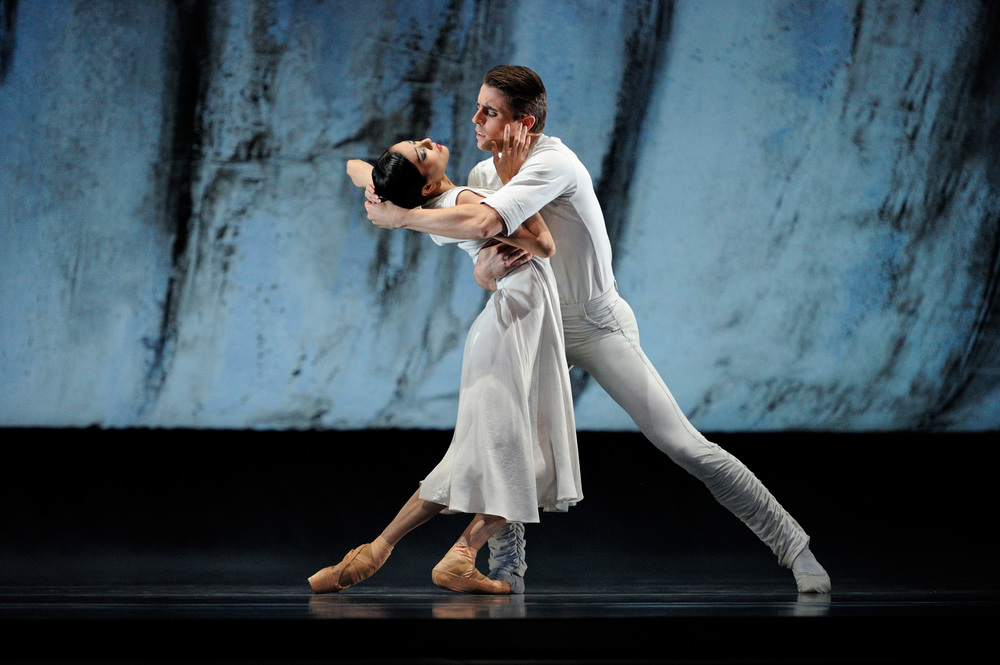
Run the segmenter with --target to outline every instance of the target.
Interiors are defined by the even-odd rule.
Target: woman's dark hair
[[[527,67],[512,65],[500,65],[489,70],[484,77],[484,84],[500,91],[504,97],[508,108],[515,121],[530,115],[535,117],[535,122],[530,131],[534,133],[540,133],[544,130],[547,112],[547,97],[544,85],[537,73]]]
[[[375,192],[381,199],[390,201],[396,205],[405,208],[415,208],[426,202],[429,197],[423,195],[421,190],[427,183],[427,179],[419,170],[415,164],[398,152],[387,150],[377,161],[372,171],[372,179]]]

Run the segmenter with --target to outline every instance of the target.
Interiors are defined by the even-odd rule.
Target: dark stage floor
[[[0,618],[4,627],[5,662],[220,662],[522,663],[539,662],[590,663],[979,663],[981,649],[991,644],[997,609],[997,593],[960,585],[884,586],[843,573],[834,577],[835,589],[829,596],[797,595],[784,576],[747,574],[719,579],[678,566],[671,568],[677,576],[638,570],[631,581],[606,582],[599,573],[573,582],[536,581],[524,596],[494,597],[468,596],[445,592],[424,581],[402,580],[400,575],[381,574],[339,595],[313,596],[303,582],[279,580],[283,575],[229,562],[238,571],[223,572],[220,560],[188,561],[188,575],[172,567],[186,562],[162,560],[152,571],[132,570],[146,581],[96,573],[53,575],[51,582],[9,583],[0,588]]]
[[[713,438],[746,462],[811,534],[814,550],[831,573],[835,590],[828,596],[797,595],[790,572],[777,566],[772,554],[689,477],[634,434],[580,435],[586,500],[565,515],[549,515],[528,528],[528,588],[525,596],[479,597],[442,592],[430,583],[430,570],[465,525],[461,516],[441,516],[407,536],[378,575],[339,595],[312,596],[304,578],[378,533],[447,444],[447,433],[421,433],[428,442],[416,446],[417,433],[106,432],[7,430],[7,441],[17,441],[27,456],[9,468],[1,490],[0,596],[4,662],[62,662],[671,663],[977,663],[992,640],[1000,591],[988,536],[996,505],[991,478],[993,437],[924,435],[720,435]],[[370,461],[373,450],[394,460],[376,476]]]

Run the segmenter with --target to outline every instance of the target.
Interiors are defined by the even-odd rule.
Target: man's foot
[[[320,570],[308,579],[314,593],[336,593],[358,583],[374,574],[382,565],[391,552],[392,547],[380,537],[372,543],[362,545],[350,551],[340,563]]]
[[[497,580],[492,580],[481,574],[475,567],[476,550],[463,545],[455,545],[448,552],[442,560],[432,569],[432,580],[435,585],[441,588],[462,593],[481,594],[507,594],[511,593],[509,583]]]
[[[510,587],[510,594],[524,594],[524,576],[527,566],[525,560],[525,547],[524,524],[515,522],[509,522],[489,539],[490,554],[488,579],[506,582]]]
[[[495,580],[507,583],[510,589],[511,594],[524,594],[524,577],[502,569],[496,569],[491,571],[487,574],[488,579]]]
[[[796,558],[791,565],[799,593],[810,593],[825,594],[830,592],[832,587],[830,577],[807,546]]]

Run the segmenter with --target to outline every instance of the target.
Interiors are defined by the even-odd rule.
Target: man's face
[[[472,119],[475,126],[477,146],[480,150],[491,151],[493,142],[499,146],[503,145],[504,129],[506,125],[511,124],[511,135],[522,124],[528,125],[529,131],[534,121],[534,117],[530,116],[517,120],[513,118],[500,91],[484,84],[481,88],[477,101],[477,109]]]

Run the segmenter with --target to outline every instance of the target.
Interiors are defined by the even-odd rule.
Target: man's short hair
[[[545,125],[547,106],[547,99],[544,85],[540,77],[532,70],[524,66],[508,65],[499,65],[489,70],[484,77],[483,84],[499,90],[503,95],[514,120],[530,115],[535,117],[535,122],[530,131],[534,133],[541,133]]]

